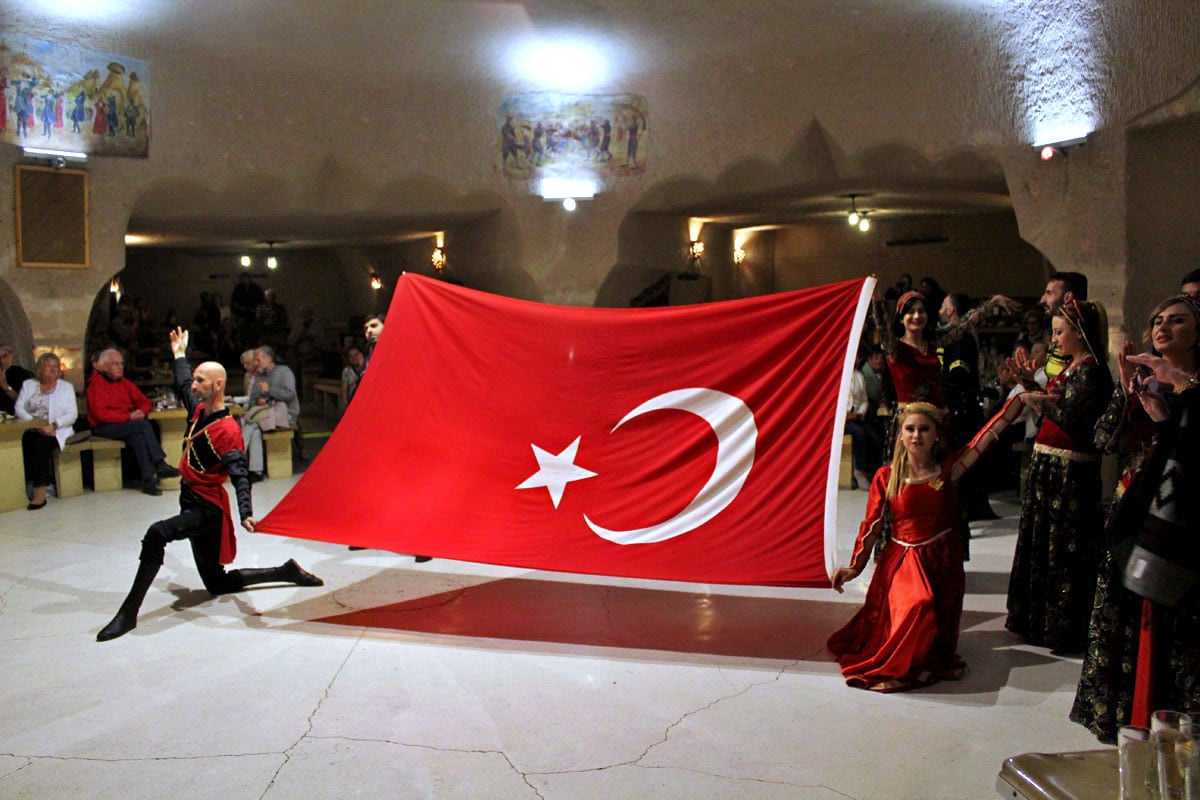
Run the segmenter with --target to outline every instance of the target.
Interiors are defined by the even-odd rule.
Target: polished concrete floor
[[[293,557],[327,581],[322,589],[262,588],[215,599],[202,590],[185,544],[172,545],[134,632],[102,645],[93,638],[117,608],[133,575],[139,539],[148,523],[173,512],[177,498],[124,491],[51,502],[43,511],[0,514],[0,798],[378,798],[660,798],[995,799],[996,775],[1006,757],[1023,752],[1084,750],[1100,747],[1086,731],[1067,720],[1080,662],[1022,645],[1002,628],[1005,592],[1015,535],[1015,506],[996,502],[1005,519],[980,524],[969,569],[960,650],[970,667],[965,679],[906,694],[880,695],[846,688],[823,642],[862,602],[867,575],[846,592],[665,583],[543,573],[443,560],[416,565],[410,556],[242,533],[238,566],[268,566]],[[866,499],[863,492],[841,492],[839,545],[845,560]],[[277,502],[294,481],[280,479],[255,486],[259,514]]]

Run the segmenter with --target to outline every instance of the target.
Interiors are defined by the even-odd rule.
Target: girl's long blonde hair
[[[908,453],[902,439],[901,430],[905,421],[912,415],[923,415],[932,422],[938,434],[938,440],[934,445],[933,454],[935,461],[941,462],[941,444],[945,437],[943,412],[935,405],[925,402],[913,402],[905,405],[897,420],[894,448],[889,479],[887,487],[887,497],[891,499],[896,497],[909,473]]]

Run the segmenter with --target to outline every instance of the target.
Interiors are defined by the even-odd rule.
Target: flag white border
[[[861,289],[852,327],[847,338],[847,344],[833,428],[827,481],[824,522],[825,559],[827,573],[831,578],[837,564],[837,533],[838,489],[841,449],[848,403],[849,386],[864,325],[877,282],[876,277],[872,275],[865,278]]]

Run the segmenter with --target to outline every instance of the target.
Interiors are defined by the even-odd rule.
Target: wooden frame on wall
[[[19,267],[85,269],[90,267],[88,185],[86,171],[27,165],[16,165],[15,185],[16,259]]]

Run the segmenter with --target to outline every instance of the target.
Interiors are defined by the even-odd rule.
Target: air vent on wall
[[[940,244],[949,242],[948,237],[942,236],[929,236],[927,237],[917,237],[889,240],[885,243],[889,247],[901,247]]]

